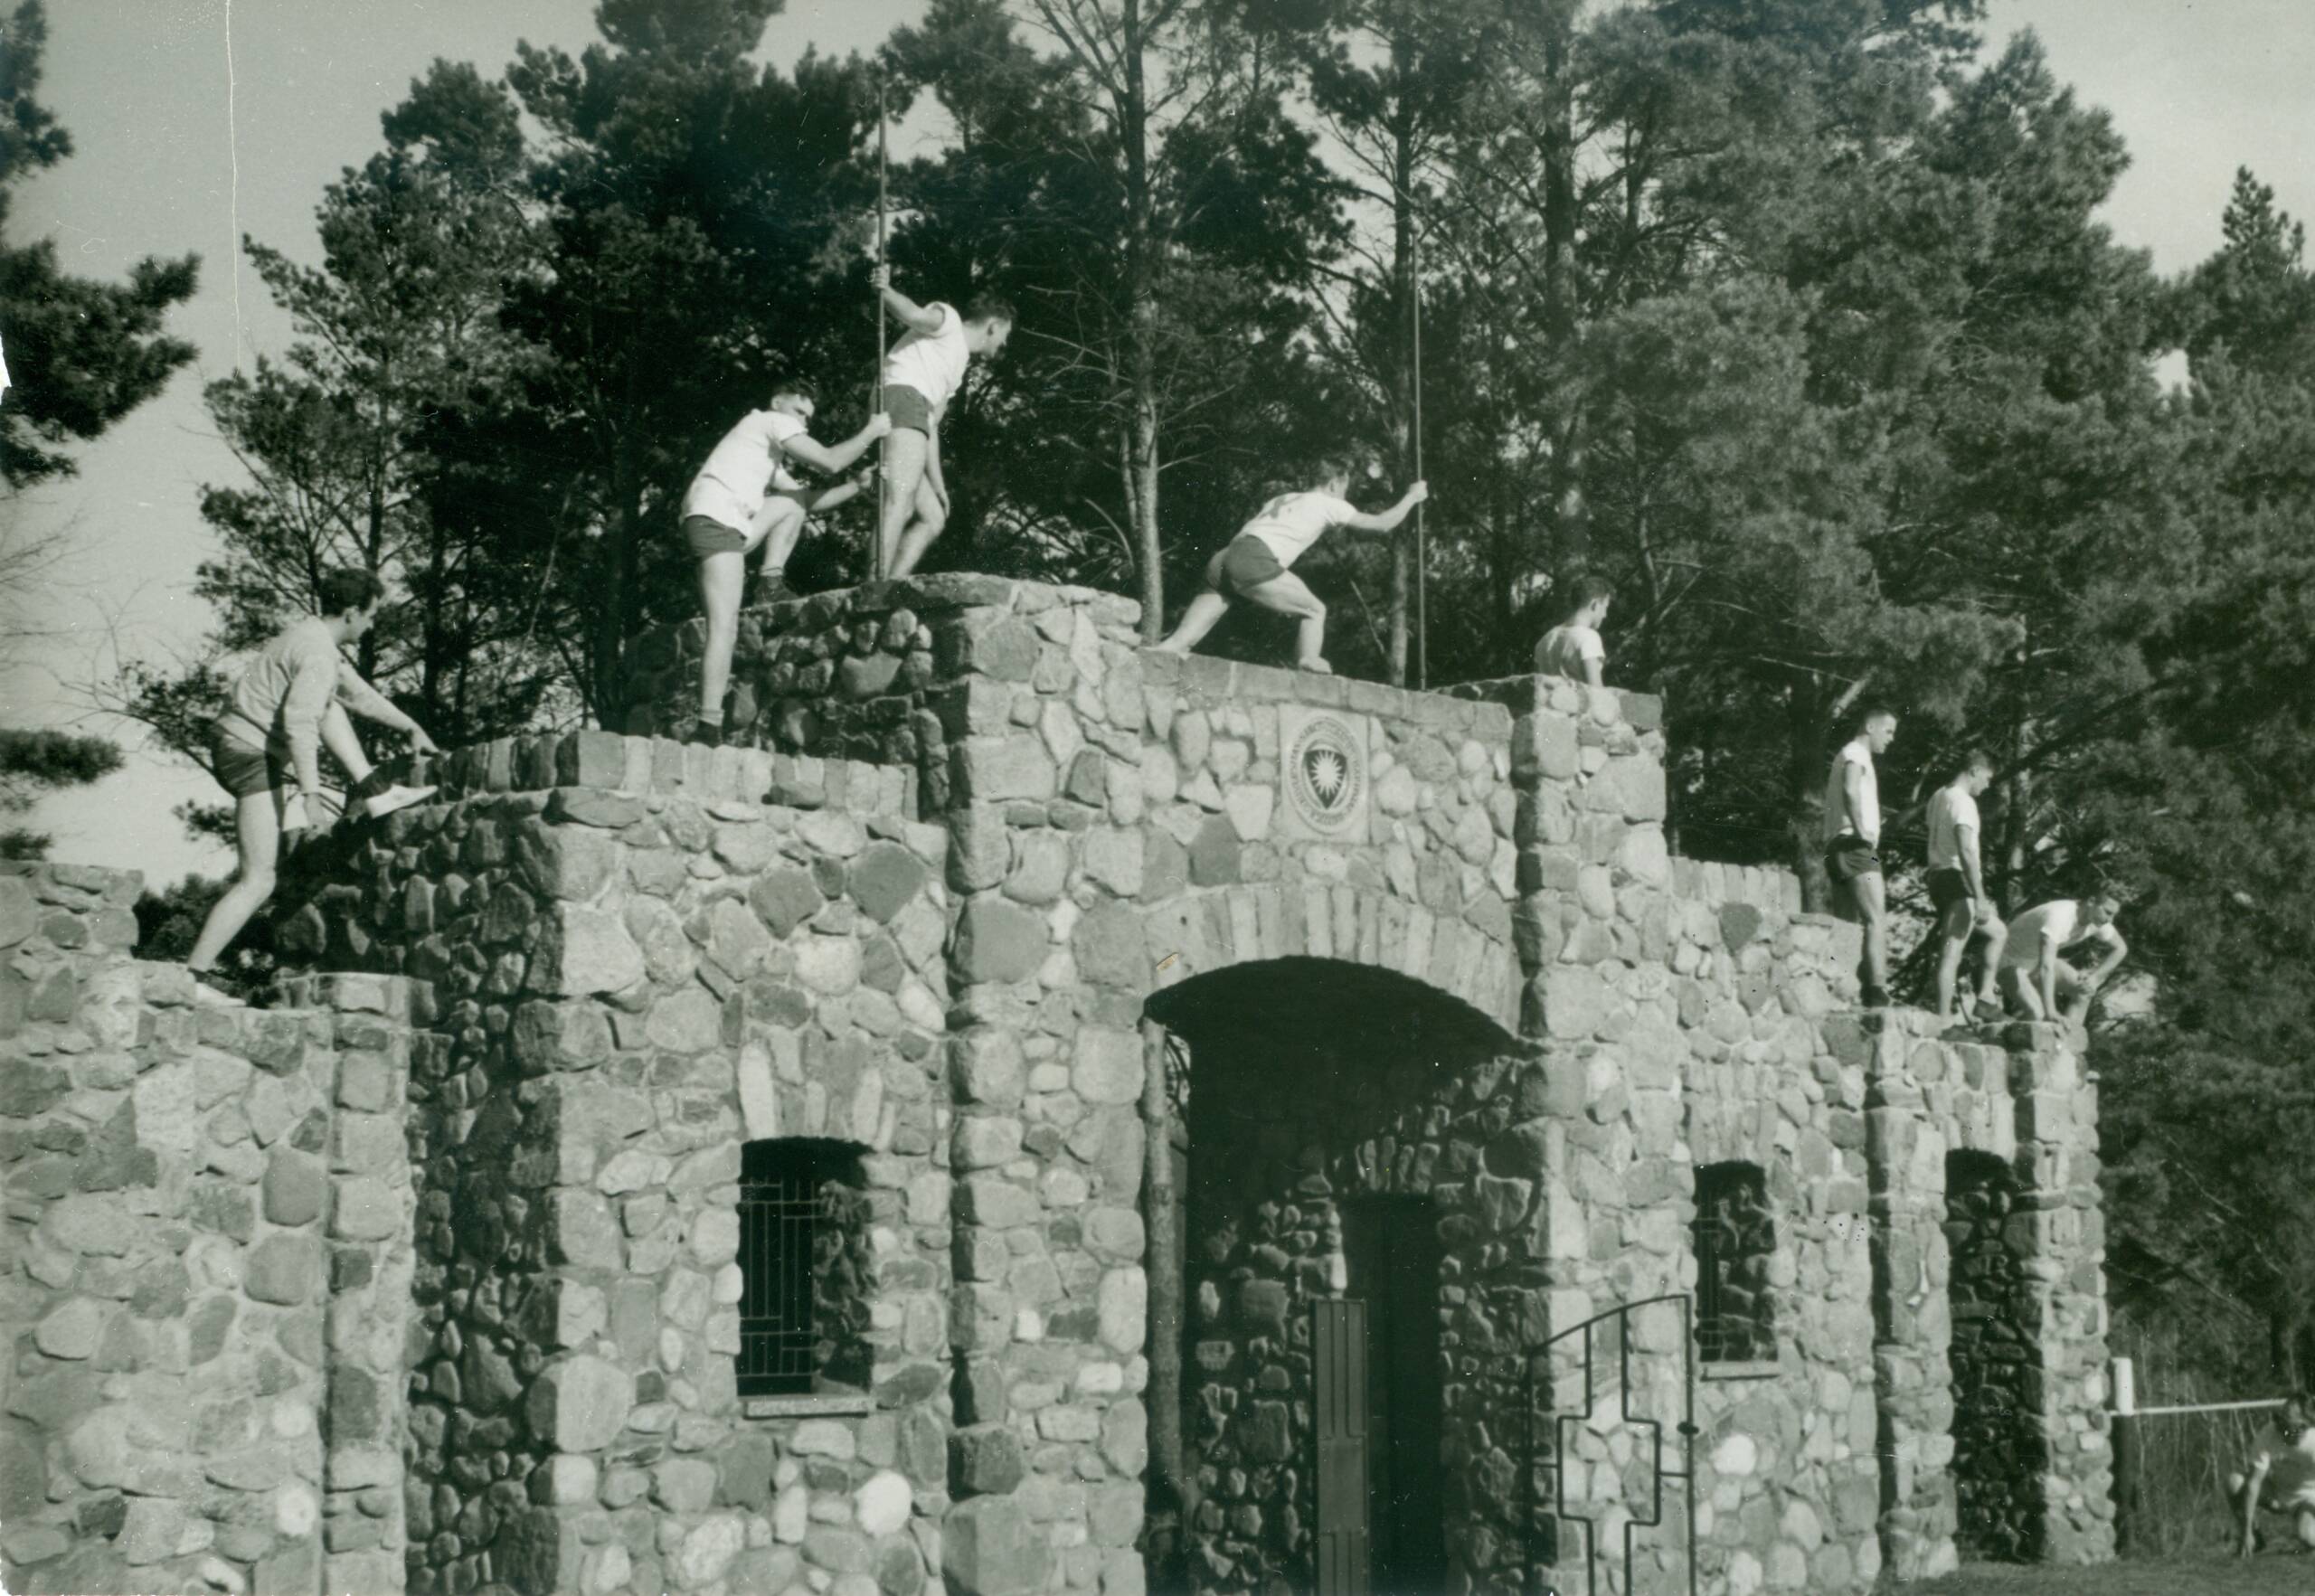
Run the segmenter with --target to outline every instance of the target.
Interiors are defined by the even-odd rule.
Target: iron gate
[[[1671,1596],[1681,1588],[1697,1596],[1692,1298],[1674,1293],[1619,1306],[1554,1336],[1526,1355],[1526,1409],[1530,1428],[1527,1567],[1539,1596]],[[1613,1525],[1620,1528],[1613,1555],[1602,1555],[1602,1530]],[[1569,1546],[1571,1525],[1582,1546]]]

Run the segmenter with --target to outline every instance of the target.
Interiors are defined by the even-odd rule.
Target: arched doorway
[[[1486,1316],[1453,1305],[1499,1287],[1503,1232],[1533,1215],[1533,1185],[1482,1176],[1478,1150],[1504,1120],[1513,1038],[1470,1006],[1393,971],[1329,959],[1290,958],[1234,966],[1176,985],[1148,999],[1147,1017],[1166,1033],[1172,1075],[1165,1176],[1151,1184],[1153,1522],[1179,1527],[1150,1558],[1154,1591],[1425,1593],[1448,1589],[1464,1525],[1494,1508],[1487,1486],[1447,1470],[1449,1403],[1484,1408],[1482,1372],[1451,1390],[1441,1353]],[[1179,1458],[1164,1457],[1167,1407],[1178,1418]]]

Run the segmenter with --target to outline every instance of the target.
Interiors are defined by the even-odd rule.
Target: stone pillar
[[[2017,1106],[2017,1166],[2026,1179],[2012,1238],[2036,1286],[2034,1317],[2027,1327],[2040,1400],[2036,1416],[2045,1440],[2038,1553],[2043,1561],[2067,1563],[2106,1562],[2115,1552],[2109,1396],[2102,1210],[2100,1205],[2096,1076],[2084,1067],[2077,1028],[2014,1024],[2005,1033],[2011,1094]]]
[[[317,1030],[326,1030],[335,1064],[327,1155],[329,1175],[327,1337],[329,1362],[325,1418],[324,1584],[326,1589],[397,1593],[404,1589],[408,1550],[403,1452],[408,1432],[406,1360],[413,1308],[415,1191],[407,1136],[412,997],[406,980],[359,975],[298,977],[284,984],[293,1006],[317,1012]]]
[[[957,997],[950,1061],[957,1111],[950,1154],[957,1182],[951,1335],[956,1358],[956,1414],[942,1571],[956,1596],[1025,1596],[1046,1590],[1139,1593],[1147,1450],[1145,1231],[1139,1206],[1143,1165],[1141,1005],[1149,967],[1135,895],[1143,880],[1141,732],[1146,712],[1131,605],[1089,592],[1025,588],[935,622],[932,652],[950,674],[936,702],[946,753],[945,779],[926,779],[947,803],[949,884],[959,900],[950,955]]]

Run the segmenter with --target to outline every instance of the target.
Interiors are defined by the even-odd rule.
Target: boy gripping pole
[[[750,412],[725,434],[693,480],[683,501],[683,533],[696,562],[707,635],[703,651],[700,706],[687,741],[713,746],[722,741],[726,691],[750,552],[761,543],[762,598],[775,599],[788,594],[784,571],[810,513],[846,502],[862,491],[857,479],[815,490],[803,485],[788,469],[792,461],[832,476],[843,472],[891,428],[889,419],[879,411],[851,439],[832,448],[815,441],[808,430],[817,403],[812,384],[795,379],[775,388],[767,409]]]
[[[1271,498],[1205,567],[1204,590],[1192,600],[1175,632],[1158,646],[1164,651],[1187,655],[1227,612],[1234,597],[1299,620],[1297,668],[1323,673],[1332,671],[1323,654],[1326,606],[1290,568],[1327,531],[1337,528],[1382,534],[1394,534],[1410,513],[1428,497],[1426,484],[1416,481],[1390,510],[1371,515],[1358,511],[1344,498],[1354,469],[1348,459],[1336,458],[1323,462],[1320,485],[1314,490],[1282,494]]]
[[[882,405],[891,418],[879,534],[877,575],[887,579],[910,575],[945,525],[950,501],[942,469],[939,421],[962,382],[972,356],[996,354],[1009,336],[1016,315],[1010,302],[986,292],[969,300],[962,314],[944,301],[921,305],[892,288],[890,267],[880,261],[871,275],[882,305],[908,329],[883,363]]]

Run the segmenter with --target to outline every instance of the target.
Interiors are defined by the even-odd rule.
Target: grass
[[[1907,1596],[2307,1596],[2315,1591],[2315,1557],[2290,1551],[2272,1550],[2248,1561],[2211,1554],[2127,1560],[2087,1568],[1978,1564],[1938,1580],[1893,1588]]]

